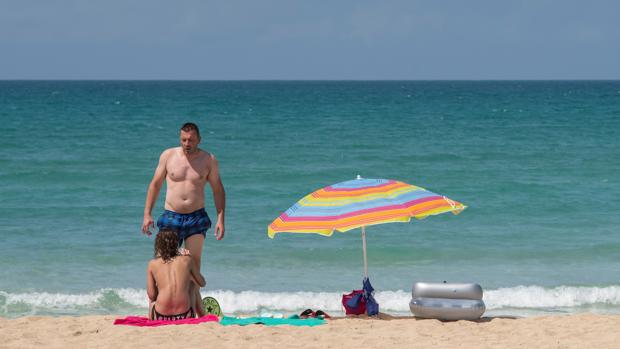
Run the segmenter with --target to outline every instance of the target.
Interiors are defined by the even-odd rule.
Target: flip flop
[[[315,314],[313,310],[311,309],[307,309],[300,313],[299,318],[302,319],[312,318],[315,317]]]
[[[321,310],[318,310],[314,313],[314,317],[321,319],[332,318],[328,314]]]

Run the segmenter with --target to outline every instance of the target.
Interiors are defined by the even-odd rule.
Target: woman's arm
[[[152,265],[152,261],[148,263],[147,270],[147,294],[151,302],[155,302],[157,298],[158,294],[158,291],[155,279],[153,275]]]

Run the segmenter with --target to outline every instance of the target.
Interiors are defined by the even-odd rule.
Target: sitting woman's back
[[[191,306],[196,303],[190,290],[191,282],[195,282],[200,286],[204,286],[204,279],[197,270],[189,255],[180,255],[178,251],[178,237],[175,231],[163,230],[157,234],[154,251],[155,258],[149,262],[147,270],[147,293],[151,302],[149,318],[161,320],[174,320],[195,317],[195,309]]]

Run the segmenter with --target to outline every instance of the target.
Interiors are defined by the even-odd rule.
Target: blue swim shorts
[[[186,214],[177,213],[166,209],[159,218],[157,222],[158,229],[168,229],[177,231],[179,238],[179,246],[181,246],[182,242],[189,237],[196,234],[201,234],[206,237],[206,231],[211,227],[212,223],[204,208],[202,208],[193,212]]]

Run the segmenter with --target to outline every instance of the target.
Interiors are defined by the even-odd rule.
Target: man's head
[[[190,154],[194,153],[198,151],[198,145],[201,139],[198,127],[195,123],[187,122],[181,127],[180,132],[180,140],[181,146],[185,154]]]
[[[154,258],[162,258],[166,262],[179,255],[178,249],[179,245],[179,240],[177,232],[173,230],[165,229],[161,229],[158,233],[155,240],[154,247]]]

